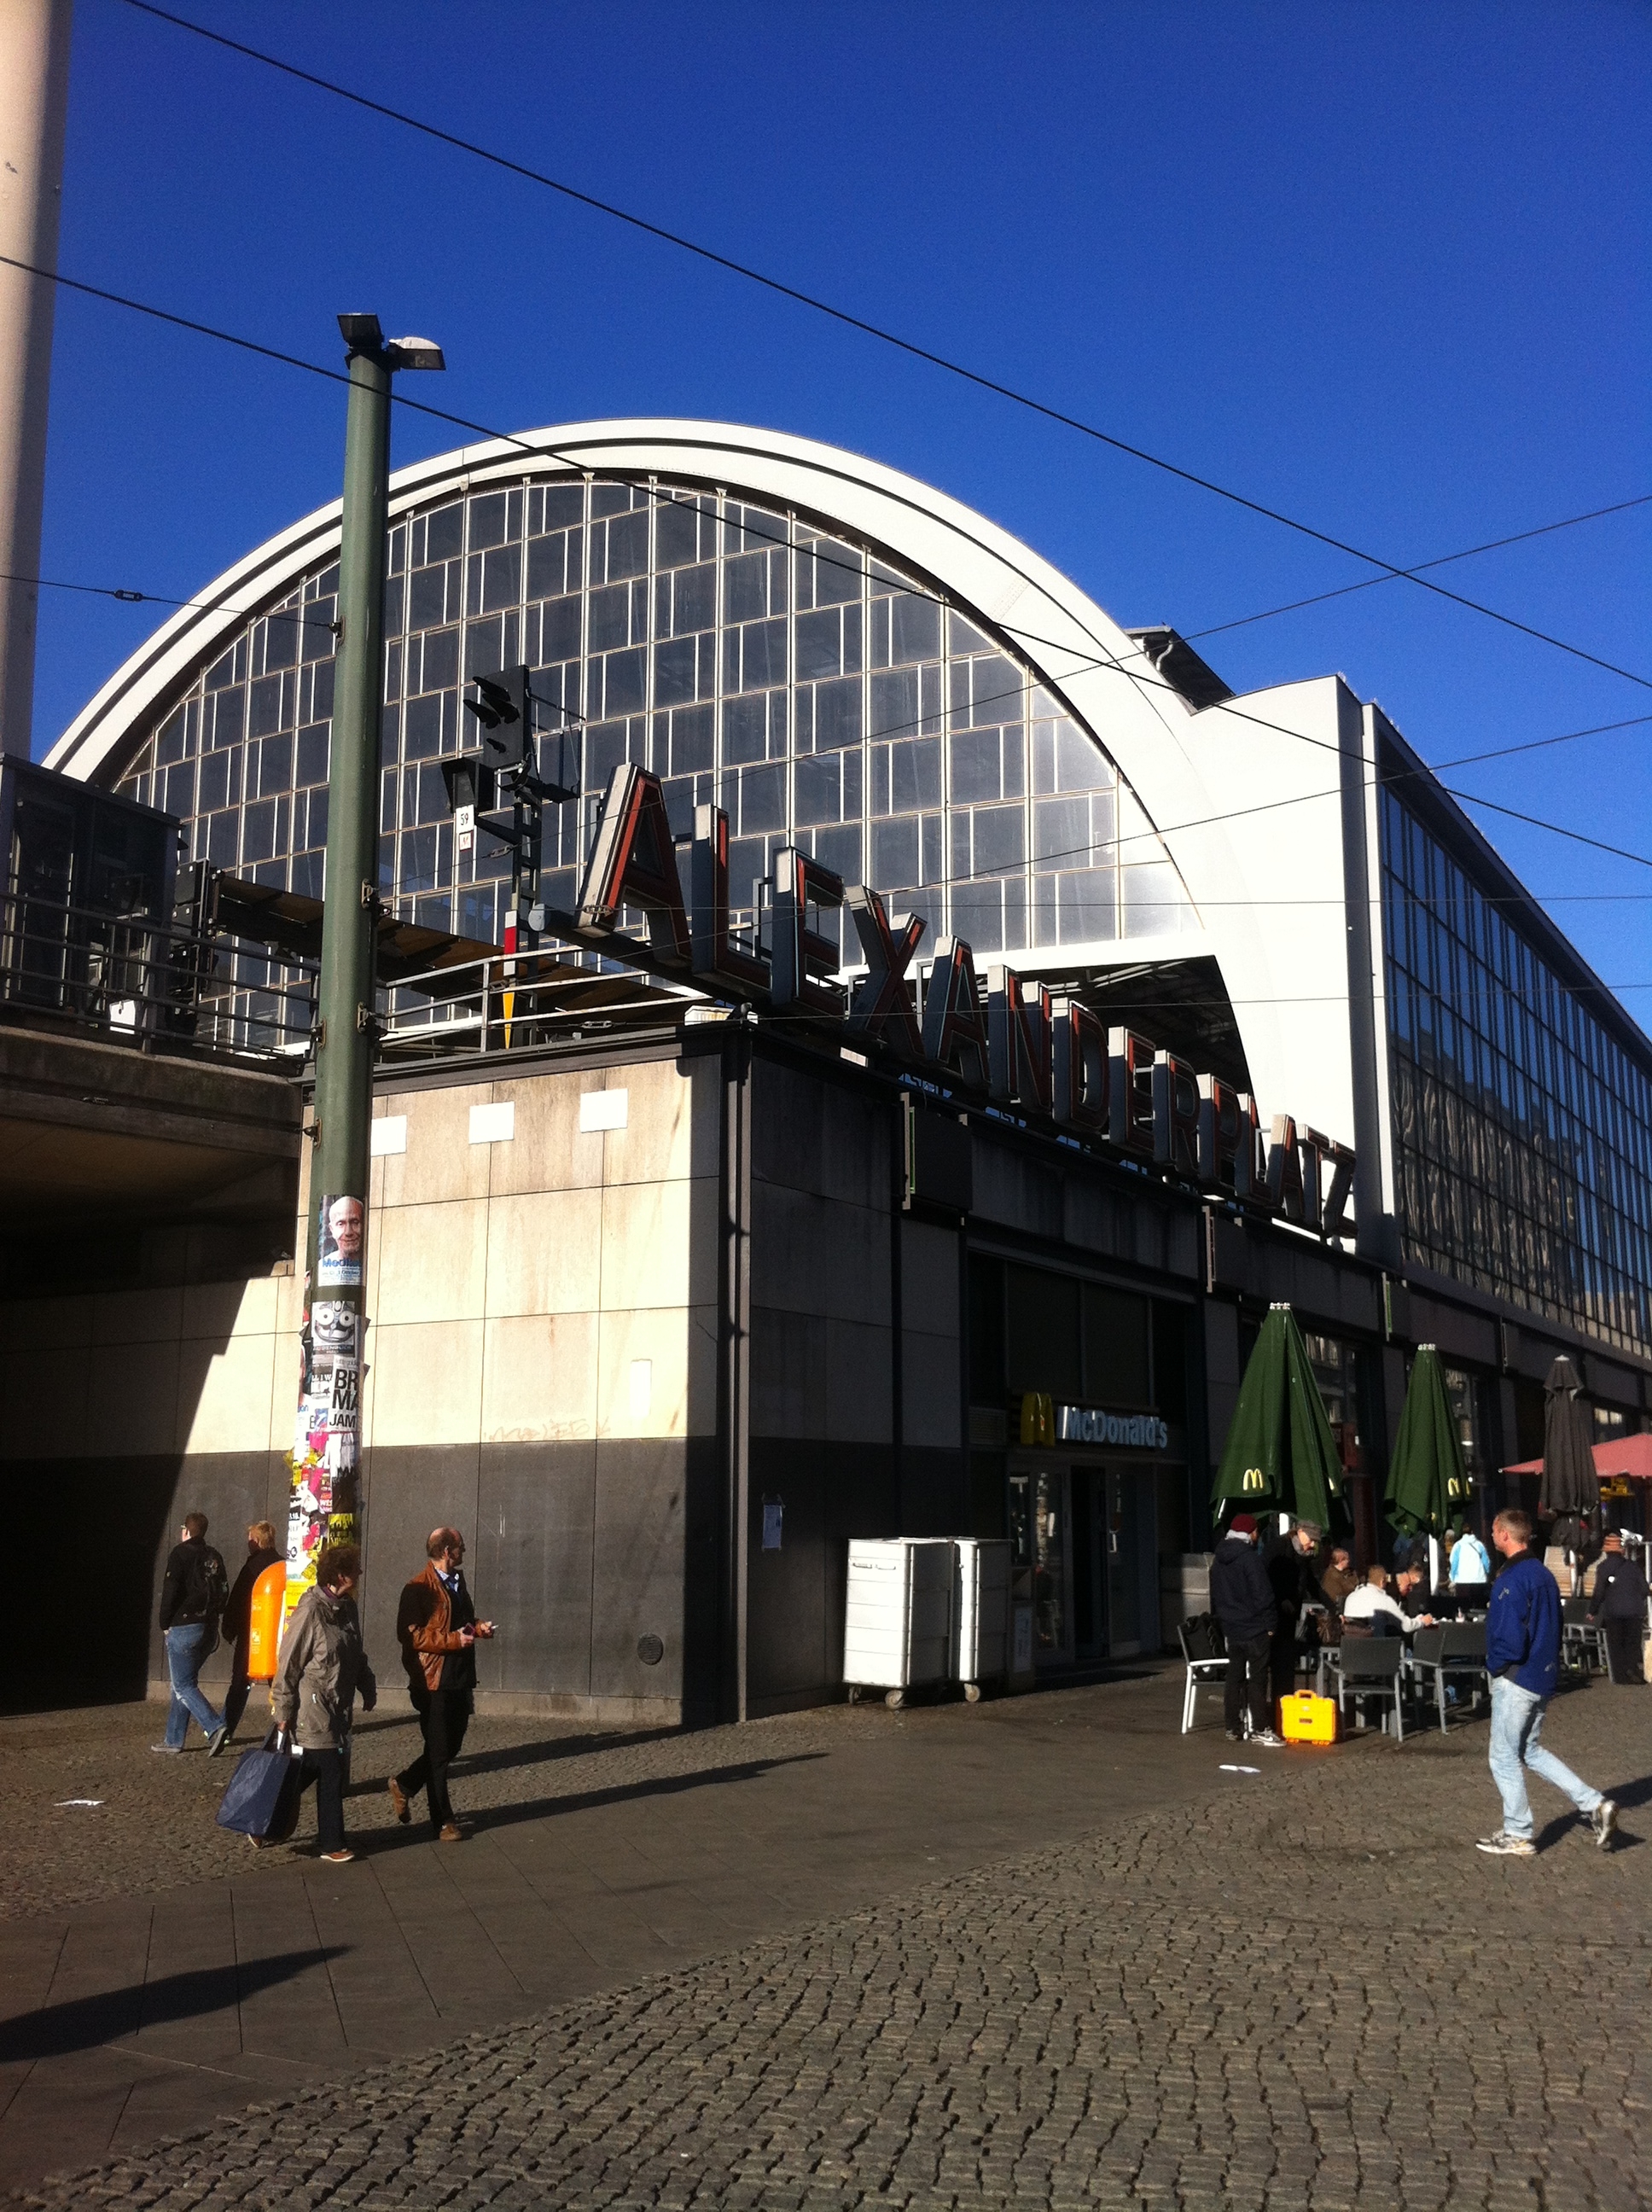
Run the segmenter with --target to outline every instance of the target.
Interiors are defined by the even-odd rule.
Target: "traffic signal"
[[[446,789],[450,811],[456,813],[467,807],[474,813],[489,811],[496,804],[496,772],[482,753],[446,757],[439,763]]]
[[[477,677],[464,702],[481,725],[483,761],[497,775],[513,776],[526,767],[531,772],[534,765],[527,666],[521,665]]]

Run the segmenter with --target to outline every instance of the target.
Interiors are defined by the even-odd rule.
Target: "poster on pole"
[[[353,1536],[357,1503],[361,1430],[361,1322],[357,1308],[345,1300],[317,1299],[311,1307],[294,1443],[287,1549],[288,1612],[306,1589],[313,1586],[315,1555],[325,1542]]]
[[[362,1199],[350,1194],[324,1195],[319,1203],[317,1273],[318,1288],[360,1288],[361,1285],[366,1208]]]

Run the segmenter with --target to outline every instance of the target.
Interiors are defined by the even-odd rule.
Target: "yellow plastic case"
[[[1338,1710],[1334,1700],[1307,1692],[1289,1694],[1280,1700],[1280,1733],[1287,1742],[1326,1745],[1334,1743],[1337,1738]]]

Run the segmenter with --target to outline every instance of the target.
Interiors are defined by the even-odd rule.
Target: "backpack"
[[[229,1589],[226,1569],[220,1553],[207,1545],[192,1564],[187,1601],[192,1612],[197,1607],[206,1632],[202,1640],[201,1655],[203,1659],[216,1650],[220,1638],[220,1625],[228,1603]]]
[[[1209,1613],[1190,1616],[1183,1624],[1186,1635],[1187,1656],[1192,1661],[1214,1661],[1227,1657],[1226,1645],[1219,1625],[1212,1614]]]

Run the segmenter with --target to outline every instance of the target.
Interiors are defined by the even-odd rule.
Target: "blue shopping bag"
[[[301,1762],[294,1756],[283,1732],[273,1729],[262,1745],[248,1750],[240,1759],[224,1792],[216,1816],[218,1826],[263,1841],[281,1841],[290,1836],[296,1826],[301,1795]]]

